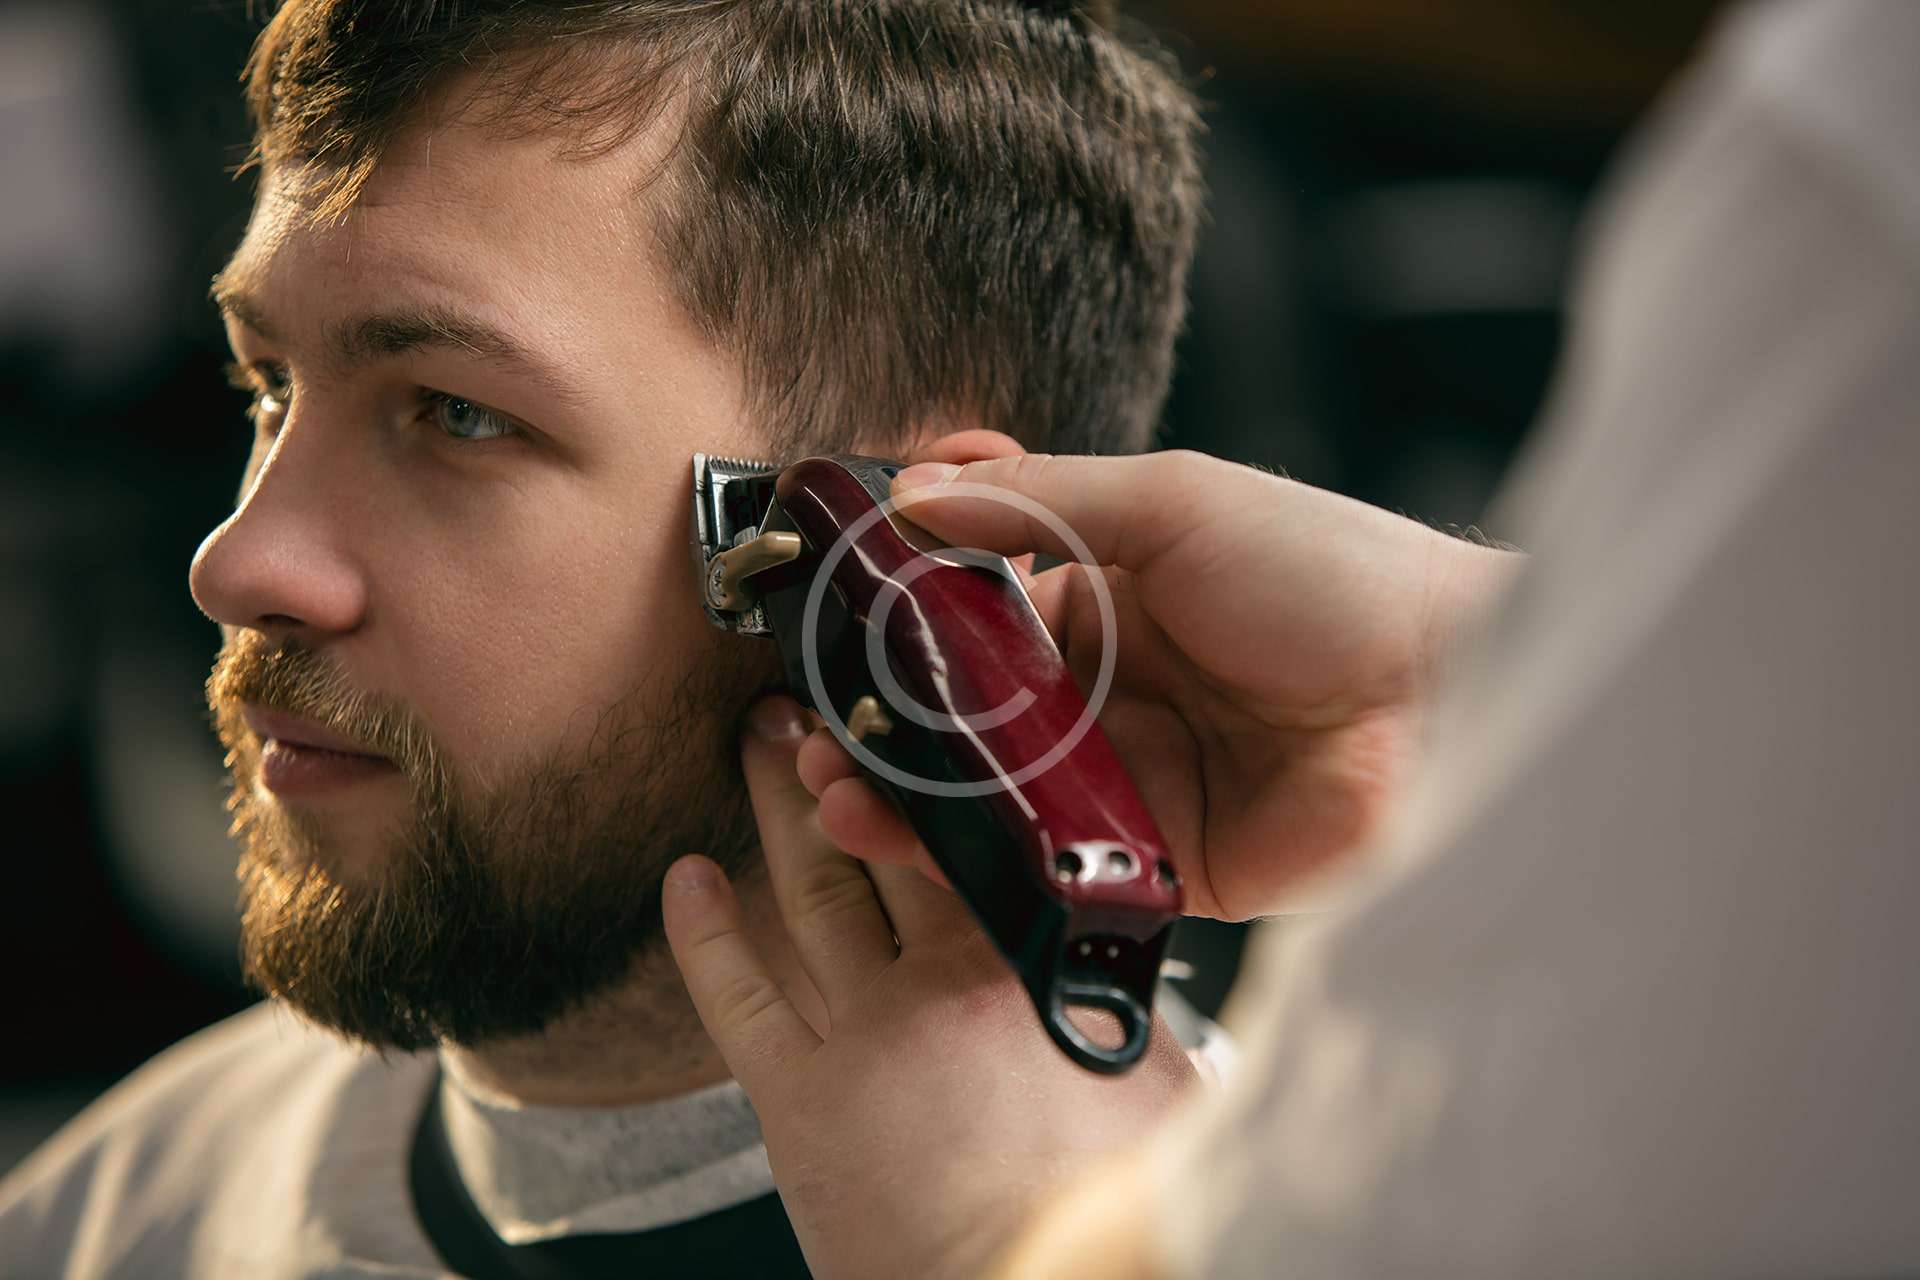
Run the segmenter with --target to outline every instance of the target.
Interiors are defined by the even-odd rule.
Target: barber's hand
[[[757,709],[756,726],[784,718],[790,729],[743,742],[743,763],[775,895],[798,957],[824,1002],[828,1027],[817,1032],[790,1000],[743,929],[739,903],[718,868],[704,857],[685,857],[668,872],[663,899],[668,940],[705,1027],[755,1106],[783,1200],[814,1274],[823,1277],[971,1277],[984,1274],[1036,1209],[1094,1160],[1138,1137],[1193,1079],[1193,1069],[1161,1022],[1140,1065],[1122,1077],[1097,1076],[1070,1063],[1042,1030],[1022,988],[957,899],[909,868],[863,865],[831,846],[816,826],[814,801],[797,780],[795,756],[806,732],[797,705],[781,698]]]
[[[1351,499],[1194,452],[1125,457],[1003,456],[958,467],[939,462],[916,464],[894,482],[902,514],[949,544],[1015,556],[1038,551],[1069,559],[1074,554],[1052,530],[1012,506],[953,493],[952,482],[993,487],[1038,502],[1075,531],[1105,570],[1117,614],[1117,667],[1101,722],[1168,839],[1191,913],[1238,920],[1274,909],[1286,889],[1364,845],[1381,821],[1414,760],[1423,705],[1453,635],[1501,589],[1525,557],[1467,542]],[[819,730],[800,755],[801,777],[820,802],[820,826],[843,848],[869,861],[932,867],[905,820],[858,773],[852,759],[826,730]],[[1085,687],[1099,659],[1102,626],[1086,568],[1068,563],[1031,579],[1031,597]],[[968,441],[948,438],[924,456],[964,456]]]

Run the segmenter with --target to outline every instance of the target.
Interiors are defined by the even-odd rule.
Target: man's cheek
[[[405,695],[421,708],[454,759],[457,775],[473,781],[511,771],[527,760],[578,749],[635,682],[636,648],[589,643],[589,621],[561,616],[527,620],[506,610],[523,608],[521,602],[503,602],[493,617],[477,609],[472,623],[451,627],[439,640],[423,645],[409,665],[415,671]],[[625,663],[609,661],[609,655],[625,652]]]
[[[640,686],[686,681],[712,662],[715,634],[693,600],[691,559],[683,537],[674,542],[655,519],[612,521],[602,504],[562,494],[537,513],[518,501],[503,503],[490,527],[455,538],[437,537],[437,555],[399,560],[391,606],[397,629],[404,633],[405,696],[437,723],[450,749],[477,764],[563,748],[590,733],[597,718]]]

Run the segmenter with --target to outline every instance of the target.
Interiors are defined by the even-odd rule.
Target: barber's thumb
[[[902,469],[893,480],[890,492],[900,513],[949,544],[1013,555],[1036,549],[1024,544],[1029,532],[1022,512],[1009,502],[996,500],[998,494],[1017,492],[1009,486],[1018,476],[1012,465],[1024,460],[1019,457],[983,460],[961,465],[944,462],[921,462]]]
[[[793,1056],[818,1044],[818,1038],[787,997],[746,930],[739,901],[722,870],[705,856],[687,855],[670,866],[662,887],[664,925],[670,949],[700,1019],[732,1073],[759,1107]]]
[[[800,748],[813,729],[804,710],[791,696],[779,694],[765,696],[748,708],[739,742],[741,764],[752,806],[761,827],[763,841],[776,828],[812,812],[816,802],[800,780],[797,763]]]
[[[1138,504],[1138,494],[1126,492],[1109,468],[1116,460],[1062,455],[1022,454],[974,461],[963,465],[927,461],[903,469],[892,481],[891,494],[901,515],[951,546],[982,550],[1012,557],[1038,551],[1063,558],[1077,558],[1081,549],[1065,541],[1068,533],[1092,544],[1080,526],[1086,520],[1104,532]],[[1097,544],[1091,554],[1105,563]]]

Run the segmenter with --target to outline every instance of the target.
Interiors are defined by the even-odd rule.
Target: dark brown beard
[[[241,843],[242,966],[249,981],[322,1025],[374,1046],[418,1050],[444,1039],[463,1044],[535,1033],[629,973],[639,955],[662,946],[660,887],[667,866],[682,853],[702,851],[736,874],[750,866],[758,840],[732,748],[734,725],[760,685],[744,670],[705,670],[645,707],[638,689],[604,712],[585,750],[537,763],[479,795],[463,790],[419,717],[403,704],[355,691],[326,657],[294,643],[273,647],[258,632],[240,632],[222,648],[207,693],[232,776],[232,833]],[[412,785],[412,815],[372,873],[347,877],[316,826],[257,788],[261,744],[240,715],[243,701],[310,719],[395,760]]]

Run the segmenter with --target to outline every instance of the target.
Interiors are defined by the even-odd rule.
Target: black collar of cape
[[[411,1144],[408,1176],[416,1218],[434,1249],[448,1269],[473,1280],[585,1280],[602,1277],[738,1277],[756,1280],[810,1280],[810,1273],[777,1193],[771,1193],[697,1218],[640,1232],[582,1234],[515,1246],[502,1240],[479,1211],[460,1177],[448,1141],[440,1103],[441,1087],[436,1073]]]

